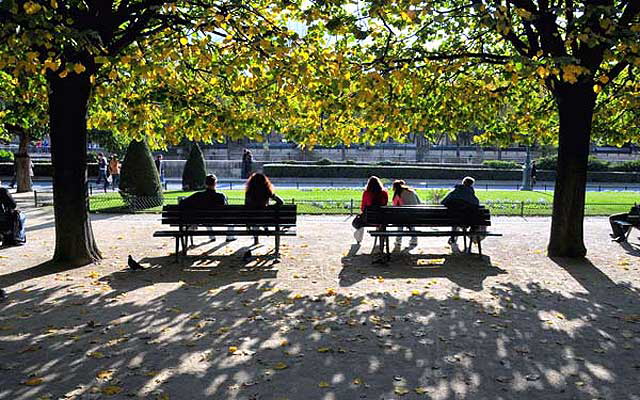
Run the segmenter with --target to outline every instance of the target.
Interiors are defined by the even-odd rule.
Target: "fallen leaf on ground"
[[[31,386],[35,386],[39,385],[43,383],[43,379],[41,378],[31,378],[23,382],[24,385]]]
[[[109,396],[118,394],[122,392],[123,390],[122,388],[118,386],[113,385],[111,386],[107,386],[101,389],[101,393]]]

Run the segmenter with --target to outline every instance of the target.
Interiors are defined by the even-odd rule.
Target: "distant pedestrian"
[[[253,156],[251,151],[245,148],[243,151],[241,171],[241,176],[243,179],[247,179],[251,175],[253,168],[252,163],[253,165]]]
[[[536,163],[534,160],[531,165],[530,174],[531,180],[531,184],[534,185],[536,184],[537,180],[537,168]]]
[[[155,164],[160,180],[161,184],[164,186],[165,179],[164,170],[163,156],[161,155],[157,155],[155,160]]]
[[[121,164],[116,155],[112,155],[111,159],[108,165],[108,172],[111,177],[112,190],[119,186],[120,173],[121,169]]]
[[[108,187],[109,183],[107,179],[108,167],[108,162],[105,156],[101,152],[97,154],[98,170],[98,177],[96,181],[96,186],[102,182],[103,182],[104,191],[106,192]]]

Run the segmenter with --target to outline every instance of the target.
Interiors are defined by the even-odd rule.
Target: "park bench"
[[[273,236],[275,240],[275,257],[279,258],[280,237],[285,236],[296,236],[296,205],[271,206],[261,209],[248,208],[242,205],[226,205],[204,210],[185,209],[177,205],[165,205],[162,211],[162,224],[178,228],[173,230],[155,231],[153,237],[171,237],[175,238],[176,261],[181,254],[186,257],[189,240],[193,243],[193,236],[252,236],[256,238],[262,236]],[[197,230],[198,227],[214,228],[211,230]],[[226,229],[230,227],[234,228],[232,232]]]
[[[474,216],[470,218],[470,213],[453,210],[437,205],[430,206],[370,207],[366,208],[363,214],[363,221],[366,227],[376,227],[369,231],[370,235],[377,239],[381,253],[390,257],[389,237],[441,237],[462,236],[464,240],[464,251],[471,254],[472,236],[503,236],[499,234],[473,228],[482,226],[486,227],[490,226],[490,211],[484,207],[480,207]],[[411,231],[389,229],[401,227],[424,228],[450,228],[445,230],[439,229],[417,230]],[[481,243],[477,240],[478,253],[482,255]],[[460,230],[451,230],[455,226]]]
[[[635,208],[637,211],[637,205],[630,210],[628,217],[628,222],[624,221],[615,221],[615,223],[627,228],[625,236],[625,241],[627,241],[633,228],[640,229],[640,214],[635,213]]]

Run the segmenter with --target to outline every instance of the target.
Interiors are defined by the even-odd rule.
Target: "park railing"
[[[307,199],[285,198],[286,204],[296,204],[299,214],[331,214],[354,215],[360,212],[360,199],[352,199],[333,200],[329,199]],[[521,201],[499,200],[490,200],[483,203],[491,212],[495,216],[548,216],[552,214],[552,201]],[[90,211],[106,213],[125,213],[138,212],[157,213],[161,211],[161,206],[136,209],[132,209],[126,205],[118,192],[109,192],[94,195],[90,197]],[[609,215],[620,212],[627,212],[633,204],[629,203],[586,203],[585,208],[585,216]],[[178,204],[178,197],[164,195],[164,205]],[[245,198],[231,195],[228,199],[229,204],[243,204]]]

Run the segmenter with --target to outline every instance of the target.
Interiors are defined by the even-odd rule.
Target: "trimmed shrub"
[[[598,158],[593,156],[589,156],[588,161],[588,166],[587,170],[590,171],[606,171],[610,169],[610,163],[606,161],[598,159]]]
[[[206,176],[206,172],[205,161],[201,149],[197,143],[192,143],[189,155],[184,167],[182,178],[182,189],[185,191],[201,190],[205,187],[204,183]]]
[[[555,171],[557,167],[557,155],[553,155],[551,156],[543,157],[536,160],[536,165],[538,169],[545,170],[551,170]]]
[[[134,210],[151,208],[159,206],[163,204],[163,195],[160,181],[150,149],[144,141],[137,141],[133,140],[129,145],[122,165],[119,188],[122,197],[127,207]]]
[[[629,161],[612,164],[609,165],[612,170],[630,172],[640,172],[640,160],[632,160],[634,161]]]
[[[587,170],[594,172],[614,170],[613,168],[610,168],[610,163],[606,161],[601,160],[594,156],[589,156]],[[556,170],[557,166],[557,156],[555,155],[541,158],[536,160],[537,168],[544,170]]]
[[[521,169],[522,165],[517,162],[512,161],[494,160],[487,160],[483,161],[482,165],[490,168],[501,169]]]
[[[521,164],[517,162],[512,161],[494,160],[487,160],[483,161],[482,165],[490,168],[501,169],[521,169]]]
[[[14,153],[10,151],[4,150],[0,150],[0,162],[14,161]]]

